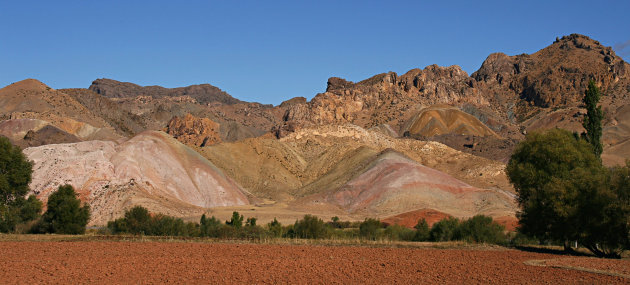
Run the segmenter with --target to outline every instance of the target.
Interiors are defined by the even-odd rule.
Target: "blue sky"
[[[95,78],[109,78],[144,85],[175,87],[208,82],[243,100],[276,104],[296,96],[312,97],[326,88],[326,80],[333,76],[358,81],[379,73],[393,71],[401,74],[413,68],[422,68],[431,64],[460,66],[470,74],[478,69],[488,54],[499,51],[510,55],[534,52],[552,43],[556,37],[573,33],[585,34],[608,46],[617,47],[617,53],[626,59],[630,58],[630,1],[294,1],[18,1],[0,0],[0,87],[27,78],[36,78],[54,88],[87,88]]]

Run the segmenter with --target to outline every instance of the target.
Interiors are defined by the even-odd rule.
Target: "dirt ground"
[[[523,263],[529,260],[545,260],[562,258],[563,263],[568,263],[565,256],[510,250],[380,248],[352,246],[325,246],[238,244],[182,242],[148,242],[77,241],[71,242],[0,242],[0,284],[27,284],[50,283],[70,284],[93,283],[99,284],[124,283],[144,284],[165,283],[229,283],[296,283],[300,284],[323,283],[347,284],[352,283],[383,284],[404,283],[549,283],[628,284],[630,277],[622,275],[612,276],[604,272],[596,273],[550,266],[534,266]],[[628,260],[605,260],[598,269],[622,268],[621,273],[626,272],[630,264]],[[599,264],[603,260],[586,257],[571,257],[578,265]]]

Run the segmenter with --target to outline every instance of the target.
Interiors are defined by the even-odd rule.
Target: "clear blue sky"
[[[0,87],[27,78],[36,78],[54,88],[88,87],[95,78],[108,78],[140,84],[174,87],[203,83],[210,83],[243,100],[277,104],[295,96],[311,97],[325,90],[327,78],[335,76],[358,81],[379,73],[393,71],[401,74],[413,68],[436,64],[444,66],[459,65],[470,74],[478,69],[488,54],[499,51],[509,54],[532,53],[552,43],[556,37],[573,33],[586,34],[608,46],[617,46],[617,54],[630,59],[630,1],[320,1],[22,1],[0,0]]]

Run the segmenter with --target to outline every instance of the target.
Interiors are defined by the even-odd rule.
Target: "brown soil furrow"
[[[302,246],[239,244],[145,242],[0,242],[0,283],[7,284],[60,283],[71,284],[98,283],[187,283],[219,283],[223,284],[242,283],[354,284],[359,283],[371,284],[416,283],[448,284],[547,283],[627,284],[628,280],[619,276],[611,276],[562,268],[527,266],[525,260],[558,258],[557,255],[509,250],[380,248],[343,246]]]

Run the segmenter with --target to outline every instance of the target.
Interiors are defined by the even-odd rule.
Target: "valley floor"
[[[612,260],[523,251],[494,247],[461,247],[453,249],[425,248],[261,244],[241,243],[168,242],[99,241],[79,238],[56,242],[54,235],[35,241],[16,241],[7,235],[0,240],[0,283],[7,284],[19,283],[24,284],[50,283],[73,284],[87,283],[108,284],[201,283],[205,284],[258,283],[349,284],[364,283],[368,284],[419,283],[446,284],[495,283],[547,283],[628,284],[630,280],[630,259]]]

